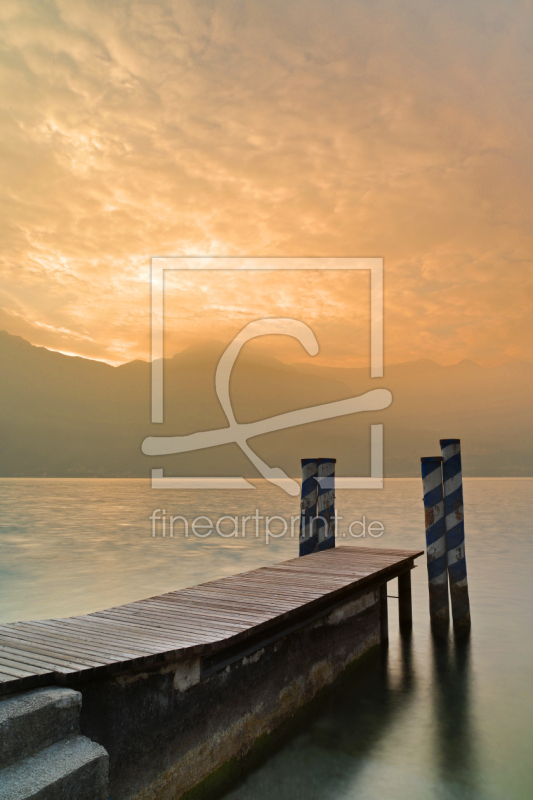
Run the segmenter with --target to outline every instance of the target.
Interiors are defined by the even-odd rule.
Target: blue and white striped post
[[[431,622],[436,626],[447,629],[449,625],[449,609],[446,536],[443,493],[442,464],[443,459],[439,457],[422,457],[421,462],[425,517],[427,564]]]
[[[461,460],[460,439],[440,439],[443,462],[444,507],[447,548],[447,561],[454,628],[458,631],[467,630],[471,625],[465,552],[464,517]]]
[[[318,518],[317,522],[318,532],[318,550],[320,551],[335,547],[335,467],[336,459],[328,458],[318,458]]]
[[[317,459],[301,459],[302,471],[301,508],[300,524],[299,547],[299,555],[303,556],[316,551],[318,544],[317,525],[316,521],[317,509],[318,488],[317,477]]]

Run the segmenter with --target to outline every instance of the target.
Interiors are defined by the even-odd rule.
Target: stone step
[[[19,762],[0,770],[0,800],[108,800],[108,754],[104,748],[87,738],[76,734],[58,742]]]
[[[69,736],[79,733],[79,714],[81,706],[81,694],[68,688],[58,687],[48,687],[34,690],[0,701],[0,769],[23,759]]]

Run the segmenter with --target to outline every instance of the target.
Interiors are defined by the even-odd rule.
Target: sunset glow
[[[143,3],[55,2],[44,4],[2,2],[3,218],[0,328],[40,346],[116,363],[149,356],[150,260],[153,255],[378,256],[385,258],[385,360],[388,364],[428,357],[447,365],[468,357],[486,366],[531,357],[532,249],[531,111],[531,16],[526,2],[420,3],[277,2],[219,3],[186,2]],[[169,280],[168,354],[200,341],[222,338],[259,315],[315,313],[329,363],[362,365],[367,362],[368,315],[366,277],[339,277],[324,286],[289,275],[278,285],[261,276],[243,286],[226,276]]]

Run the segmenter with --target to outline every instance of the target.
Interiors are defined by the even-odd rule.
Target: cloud
[[[280,2],[121,2],[2,3],[4,39],[0,53],[3,129],[2,265],[7,329],[14,331],[16,315],[23,315],[33,342],[65,349],[65,337],[72,335],[70,350],[111,360],[148,356],[149,343],[149,265],[151,255],[203,254],[384,256],[386,268],[386,359],[391,362],[429,356],[445,364],[469,357],[485,364],[530,355],[532,162],[530,157],[532,104],[530,92],[532,13],[528,2],[426,2]],[[316,308],[330,357],[361,359],[345,342],[366,342],[360,293],[338,280],[311,300],[295,277],[279,287],[262,285],[247,295],[232,282],[210,284],[208,303],[190,286],[188,296],[174,295],[172,342],[223,335],[252,314]]]

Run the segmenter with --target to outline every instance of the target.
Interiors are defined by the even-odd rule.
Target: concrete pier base
[[[82,732],[105,747],[110,757],[110,795],[116,800],[175,800],[232,759],[243,757],[260,737],[272,731],[335,679],[351,663],[381,641],[379,588],[360,595],[310,620],[300,619],[296,629],[282,630],[242,652],[223,650],[213,656],[176,662],[153,671],[131,672],[82,685],[83,703],[81,719]]]

